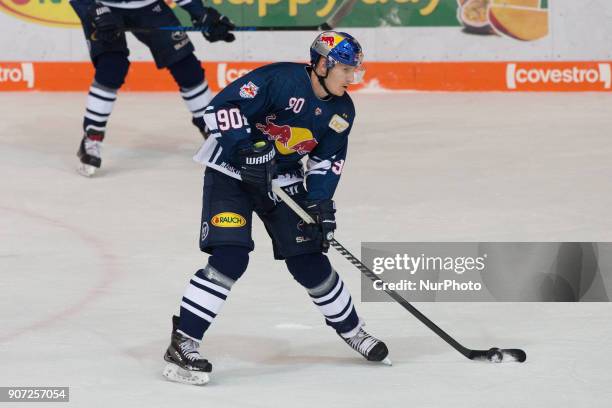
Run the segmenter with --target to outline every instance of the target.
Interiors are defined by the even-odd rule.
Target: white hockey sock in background
[[[84,131],[93,130],[101,132],[105,132],[107,122],[112,111],[117,95],[117,90],[108,88],[101,85],[94,81],[90,88],[87,98],[85,115],[84,116]]]
[[[209,88],[207,81],[205,79],[201,84],[189,89],[181,89],[181,95],[191,113],[194,118],[202,118],[204,115],[204,111],[212,99],[212,93]]]

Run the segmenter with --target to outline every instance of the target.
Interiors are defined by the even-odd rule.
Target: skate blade
[[[181,383],[193,385],[204,385],[209,382],[210,379],[207,373],[199,371],[194,371],[186,370],[172,363],[168,363],[164,369],[163,374],[168,380]]]
[[[381,361],[381,363],[388,366],[392,366],[393,365],[391,359],[390,361],[389,357],[387,357]]]
[[[85,177],[92,177],[95,173],[97,169],[96,167],[89,165],[85,164],[81,164],[77,169],[77,172],[81,175]]]

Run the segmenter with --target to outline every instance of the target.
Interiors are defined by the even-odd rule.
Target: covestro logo
[[[506,85],[509,90],[559,91],[578,91],[609,90],[612,86],[612,80],[611,67],[609,63],[586,63],[508,63],[506,70]]]
[[[34,88],[35,80],[34,68],[32,63],[0,63],[0,90],[6,89],[7,90],[30,89]]]
[[[217,78],[218,84],[220,88],[225,88],[227,85],[250,72],[253,69],[251,68],[232,66],[228,67],[228,63],[219,63],[217,67]]]

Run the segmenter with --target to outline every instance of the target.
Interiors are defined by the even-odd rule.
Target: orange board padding
[[[353,90],[365,89],[370,90],[406,91],[487,92],[491,91],[506,92],[528,91],[533,92],[586,92],[611,90],[611,61],[535,62],[370,62],[365,64],[366,72],[364,83],[353,86]],[[90,62],[12,62],[0,62],[0,91],[85,91],[90,87],[94,72]],[[133,62],[122,91],[176,91],[177,87],[167,70],[157,70],[153,62]],[[267,62],[207,62],[203,64],[210,87],[214,91],[218,91],[236,79]]]

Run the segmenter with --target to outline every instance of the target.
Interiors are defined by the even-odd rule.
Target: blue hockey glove
[[[203,36],[210,42],[222,41],[229,42],[233,42],[235,39],[235,35],[229,32],[235,29],[235,25],[225,16],[219,13],[216,9],[209,7],[204,7],[202,15],[199,12],[197,16],[192,15],[192,21],[194,26],[203,29]]]
[[[99,3],[95,3],[89,8],[88,13],[91,20],[94,31],[92,35],[92,40],[98,40],[109,43],[119,39],[122,33],[123,24],[120,18],[112,12],[109,7]]]
[[[329,249],[329,243],[333,238],[334,232],[336,228],[335,214],[336,210],[334,201],[330,199],[323,199],[325,200],[309,201],[305,201],[305,210],[314,220],[316,224],[304,224],[304,234],[312,239],[320,241],[324,253]]]
[[[239,168],[242,181],[251,186],[264,193],[271,191],[271,183],[274,176],[275,168],[275,152],[274,145],[266,140],[255,141],[247,140],[237,146],[234,152],[232,162]]]

